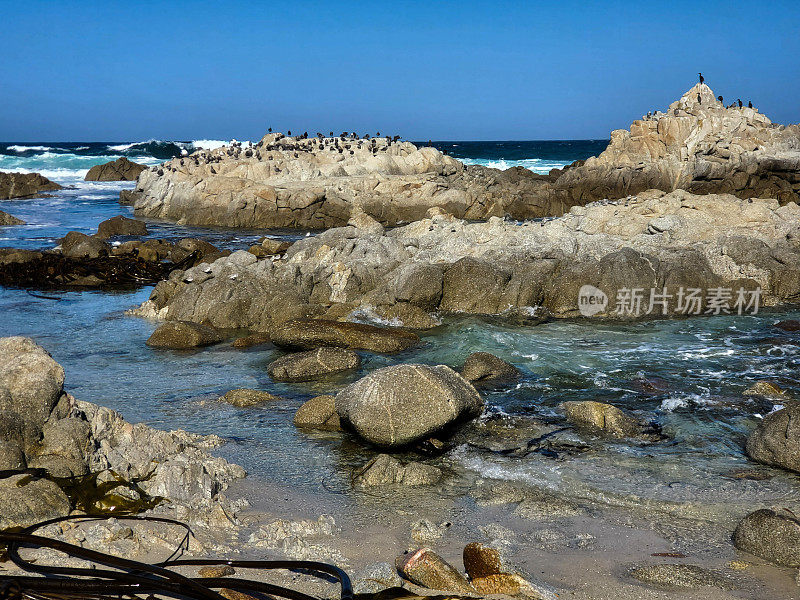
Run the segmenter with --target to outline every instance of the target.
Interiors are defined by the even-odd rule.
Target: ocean
[[[317,494],[323,487],[346,504],[360,499],[349,483],[350,472],[374,453],[335,434],[309,434],[296,430],[291,423],[295,410],[309,397],[333,391],[376,368],[401,361],[459,366],[472,351],[488,351],[520,368],[523,377],[509,388],[485,390],[488,410],[477,426],[523,444],[544,424],[563,422],[558,405],[565,400],[601,400],[615,404],[662,428],[670,441],[648,445],[590,441],[591,461],[567,451],[559,458],[537,452],[523,457],[465,442],[435,461],[453,471],[501,480],[513,480],[551,489],[615,502],[630,495],[664,505],[686,500],[731,506],[797,500],[788,475],[777,475],[755,487],[747,478],[737,478],[738,469],[760,469],[747,460],[742,449],[745,434],[776,405],[741,394],[755,380],[772,379],[796,397],[800,394],[800,344],[794,335],[773,329],[775,320],[800,317],[796,310],[763,311],[757,315],[706,317],[621,323],[554,321],[535,326],[474,317],[445,316],[442,326],[424,334],[421,347],[394,356],[365,355],[359,373],[312,383],[277,384],[268,377],[266,366],[282,353],[269,345],[241,351],[225,343],[193,353],[154,350],[144,343],[158,324],[123,314],[149,297],[152,286],[134,290],[61,292],[35,298],[24,290],[0,288],[0,335],[27,335],[41,343],[66,368],[66,387],[75,397],[120,410],[126,418],[163,428],[218,434],[230,442],[219,453],[245,466],[253,477]],[[0,209],[25,220],[28,224],[0,229],[0,247],[49,248],[70,229],[93,233],[101,221],[118,214],[132,216],[131,208],[118,203],[119,190],[132,188],[132,182],[84,182],[83,177],[90,167],[122,156],[150,165],[179,154],[224,143],[203,140],[190,142],[0,143],[0,170],[37,171],[69,187],[39,198],[0,201]],[[607,140],[537,142],[437,142],[433,145],[466,162],[504,168],[520,166],[542,173],[603,151]],[[224,248],[245,248],[266,233],[294,240],[306,231],[249,231],[181,226],[149,219],[150,238],[202,237]],[[236,408],[215,400],[228,390],[239,387],[266,389],[283,399],[266,407]],[[464,490],[447,488],[456,497]]]

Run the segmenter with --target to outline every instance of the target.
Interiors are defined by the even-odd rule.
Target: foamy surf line
[[[467,165],[475,165],[484,166],[501,170],[506,170],[518,166],[523,167],[539,174],[546,174],[553,169],[560,169],[570,164],[572,161],[559,161],[534,158],[521,159],[517,160],[503,159],[462,158],[461,158],[456,159]]]

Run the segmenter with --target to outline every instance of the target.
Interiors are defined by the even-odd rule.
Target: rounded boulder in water
[[[367,441],[382,447],[400,447],[423,439],[459,421],[475,417],[481,414],[484,404],[480,395],[470,383],[455,371],[444,365],[434,366],[415,364],[405,364],[382,368],[346,387],[336,397],[336,409],[341,420]]]

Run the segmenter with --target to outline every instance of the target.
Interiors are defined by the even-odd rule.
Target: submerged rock
[[[404,364],[379,369],[340,391],[336,397],[336,408],[342,422],[353,428],[363,439],[379,446],[396,447],[422,440],[458,421],[475,417],[483,411],[483,399],[469,382],[448,367],[413,364]]]
[[[786,392],[775,383],[768,381],[758,381],[743,392],[743,395],[751,395],[769,397],[786,398]]]
[[[135,163],[125,157],[121,157],[113,161],[91,167],[85,177],[85,181],[132,181],[136,180],[140,173],[148,168],[143,165]]]
[[[219,400],[238,407],[246,407],[257,406],[269,402],[279,401],[281,399],[266,391],[250,389],[235,389],[229,391],[224,395]]]
[[[483,352],[476,352],[468,356],[460,372],[462,376],[472,383],[483,382],[489,382],[519,378],[520,373],[518,369],[509,363],[489,353]]]
[[[723,589],[729,589],[733,587],[730,581],[718,573],[695,565],[679,564],[659,564],[643,566],[631,570],[631,576],[642,582],[660,587],[683,589],[696,589],[708,587]]]
[[[37,173],[27,173],[29,174],[0,172],[0,200],[19,198],[32,196],[44,191],[53,191],[62,189],[62,186],[52,181]]]
[[[774,328],[775,327],[784,331],[791,332],[795,332],[800,331],[800,320],[783,320],[774,324]]]
[[[520,575],[511,573],[499,573],[471,579],[471,583],[479,594],[501,594],[507,596],[519,596],[533,600],[556,600],[560,597],[551,590],[539,585],[535,585]]]
[[[210,345],[221,342],[222,338],[216,330],[196,323],[180,321],[174,321],[165,323],[158,327],[148,339],[146,344],[155,348],[186,349]]]
[[[270,338],[268,334],[264,333],[256,333],[236,339],[233,343],[233,347],[243,349],[265,344],[270,342]]]
[[[749,436],[746,443],[746,450],[749,457],[758,462],[768,465],[782,468],[800,473],[800,405],[792,404],[766,416]]]
[[[136,219],[132,219],[119,215],[101,222],[98,227],[97,236],[101,239],[106,239],[116,236],[140,236],[147,235],[148,231],[145,223]]]
[[[592,432],[619,438],[633,437],[642,432],[642,425],[635,419],[625,414],[622,410],[609,404],[593,401],[564,402],[563,407],[568,420],[579,428]]]
[[[397,570],[406,578],[416,584],[430,589],[458,593],[474,594],[476,590],[460,572],[429,548],[422,548],[397,558],[396,563]]]
[[[276,381],[298,382],[310,380],[327,375],[356,369],[361,365],[360,357],[353,351],[342,348],[321,347],[314,350],[286,355],[272,362],[268,367],[268,372],[271,378]]]
[[[785,512],[778,513],[768,509],[762,509],[749,514],[738,524],[733,535],[733,542],[738,549],[783,566],[800,567],[800,520]]]
[[[26,222],[0,210],[0,226],[5,226],[24,225]]]
[[[303,404],[297,411],[293,421],[294,425],[300,428],[316,429],[330,431],[340,431],[341,427],[340,420],[336,409],[334,396],[326,395],[322,395],[310,399]]]
[[[440,468],[413,461],[404,465],[398,460],[386,454],[380,454],[371,460],[357,471],[354,475],[353,480],[354,486],[365,487],[400,484],[406,486],[430,485],[439,482],[443,475]]]
[[[399,329],[378,327],[365,324],[313,319],[294,319],[281,324],[271,331],[271,340],[277,346],[289,349],[307,350],[326,346],[385,353],[399,352],[417,344],[420,340],[419,336],[411,332]]]

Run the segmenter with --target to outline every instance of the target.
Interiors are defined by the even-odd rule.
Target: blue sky
[[[776,122],[800,122],[800,7],[797,0],[762,2],[566,2],[267,2],[147,2],[26,2],[0,0],[3,28],[0,49],[0,141],[131,141],[147,139],[259,139],[265,130],[389,132],[410,139],[548,139],[603,138],[649,110],[663,108],[693,84],[699,70],[717,94],[751,101]]]

